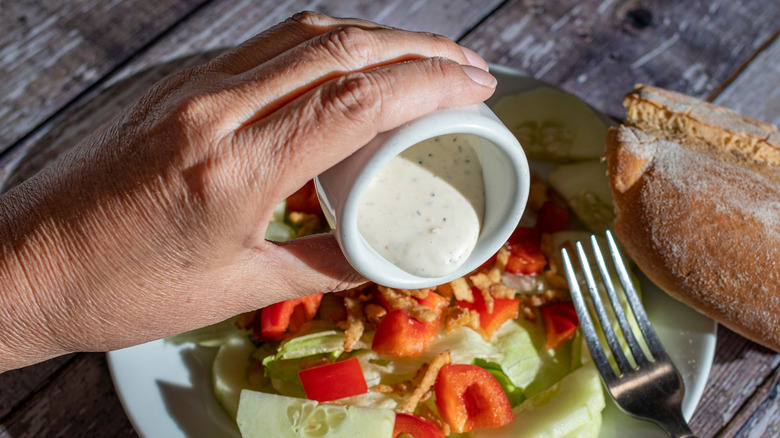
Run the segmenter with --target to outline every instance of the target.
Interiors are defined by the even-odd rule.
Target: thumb
[[[343,290],[355,287],[368,281],[351,266],[343,254],[333,234],[328,233],[306,236],[289,241],[272,243],[265,255],[273,259],[274,272],[270,272],[267,264],[258,271],[265,271],[266,275],[274,278],[272,283],[277,284],[286,289],[283,293],[293,295],[297,297],[320,292],[330,292]]]

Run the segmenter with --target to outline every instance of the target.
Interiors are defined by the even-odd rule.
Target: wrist
[[[0,372],[23,367],[66,353],[56,342],[53,335],[56,331],[47,317],[42,304],[42,297],[52,294],[50,285],[57,268],[53,262],[52,237],[34,214],[34,197],[19,194],[20,189],[0,195]]]

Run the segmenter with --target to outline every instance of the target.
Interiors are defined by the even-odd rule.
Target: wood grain
[[[23,407],[4,419],[0,432],[0,438],[41,437],[88,437],[93,436],[116,437],[137,437],[123,410],[112,384],[104,353],[81,354],[47,386],[35,395],[33,399]]]
[[[41,363],[36,365],[0,374],[0,420],[8,415],[27,399],[47,385],[55,374],[73,358],[72,355],[68,355]]]
[[[455,0],[444,3],[416,0],[404,0],[385,2],[352,0],[336,1],[297,0],[281,2],[258,2],[250,0],[227,2],[214,2],[180,24],[177,28],[147,51],[116,77],[120,79],[125,75],[133,74],[138,70],[183,57],[237,45],[262,31],[302,10],[312,10],[338,17],[352,17],[365,19],[404,29],[437,33],[455,40],[459,39],[496,7],[501,4],[501,0]]]
[[[780,401],[778,397],[778,390],[780,386],[780,371],[776,370],[755,393],[741,411],[737,413],[730,423],[727,431],[720,436],[724,438],[737,437],[759,438],[780,436]]]
[[[724,327],[718,326],[718,343],[715,358],[706,388],[707,395],[697,408],[691,422],[692,429],[700,436],[714,436],[730,423],[732,419],[750,400],[753,394],[777,369],[777,354],[745,339]]]
[[[204,0],[185,0],[125,1],[76,0],[64,2],[9,1],[0,3],[0,28],[4,29],[0,38],[0,110],[0,153],[53,114],[97,80],[125,61],[200,4]]]
[[[751,61],[743,71],[719,94],[712,101],[717,104],[728,107],[742,114],[776,125],[780,125],[780,39],[776,38]]]
[[[132,101],[157,80],[174,71],[204,62],[228,47],[234,46],[301,10],[314,10],[334,16],[362,18],[412,30],[425,29],[457,40],[497,5],[500,1],[459,0],[448,3],[446,7],[441,3],[410,0],[389,3],[356,1],[322,2],[313,1],[259,2],[247,0],[227,3],[215,1],[188,17],[151,47],[118,70],[108,75],[98,87],[69,104],[69,109],[38,128],[34,135],[18,144],[0,160],[0,186],[4,191],[35,173],[44,164],[54,159],[120,110],[123,106]],[[95,99],[102,94],[103,98]]]
[[[773,36],[778,28],[776,17],[780,15],[780,3],[755,0],[672,1],[668,0],[653,2],[601,0],[542,2],[511,0],[463,40],[465,44],[475,49],[488,60],[520,69],[538,78],[558,85],[580,96],[599,109],[619,118],[623,116],[622,97],[636,83],[645,83],[686,93],[694,96],[705,97],[723,81],[759,47]]]

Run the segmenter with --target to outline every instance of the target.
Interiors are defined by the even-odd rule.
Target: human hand
[[[177,73],[160,82],[126,111],[56,162],[0,198],[0,372],[73,351],[99,351],[120,348],[196,328],[285,299],[347,288],[364,281],[347,263],[332,235],[317,235],[278,245],[263,239],[273,208],[307,181],[366,144],[376,133],[388,130],[438,108],[472,104],[485,100],[494,91],[495,81],[481,57],[440,36],[402,31],[359,20],[339,19],[303,12],[206,64]]]

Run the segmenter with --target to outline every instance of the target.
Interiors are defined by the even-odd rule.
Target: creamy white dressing
[[[453,272],[464,263],[474,248],[479,235],[484,212],[485,196],[482,169],[475,149],[480,139],[470,134],[448,134],[423,141],[411,147],[392,159],[372,180],[361,201],[358,217],[358,228],[363,237],[375,250],[392,263],[407,272],[424,277],[439,277]]]

